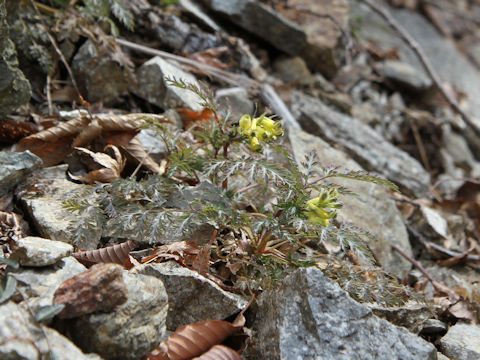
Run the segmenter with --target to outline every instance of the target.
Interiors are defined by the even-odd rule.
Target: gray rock
[[[463,170],[465,173],[465,177],[470,177],[475,178],[480,177],[480,162],[476,160],[464,137],[450,130],[450,131],[446,129],[444,133],[444,138],[443,138],[445,146],[444,151],[450,156],[455,168],[453,169],[445,169],[450,171],[450,175],[458,168]]]
[[[0,0],[0,74],[2,74],[0,78],[0,117],[9,113],[28,102],[31,96],[31,88],[29,83],[22,72],[19,68],[14,44],[9,38],[9,33],[7,21],[7,15],[5,6],[6,0]]]
[[[119,359],[134,360],[143,358],[147,353],[157,346],[166,334],[166,322],[168,307],[168,297],[162,281],[154,277],[124,271],[123,278],[128,290],[128,299],[123,305],[116,307],[114,311],[107,313],[93,313],[70,321],[69,326],[73,338],[76,344],[85,351],[98,353],[106,359]]]
[[[458,360],[465,360],[480,359],[480,328],[478,325],[462,323],[457,323],[449,329],[446,335],[440,339],[440,349],[442,353],[450,358]]]
[[[35,170],[42,167],[42,160],[28,150],[24,152],[0,152],[0,197],[5,195],[16,186],[20,183],[31,173]]]
[[[302,126],[304,130],[312,134],[322,137],[325,141],[343,146],[358,163],[368,171],[376,171],[397,184],[404,192],[420,197],[427,193],[430,180],[430,176],[420,163],[405,152],[400,150],[387,141],[377,132],[359,120],[348,116],[331,109],[315,98],[296,92],[292,104],[292,112]]]
[[[293,56],[301,56],[311,68],[321,72],[328,77],[332,77],[338,69],[342,58],[344,49],[341,43],[342,33],[330,19],[313,18],[304,14],[300,18],[297,12],[284,11],[280,8],[275,10],[260,2],[252,0],[234,0],[230,1],[216,0],[210,0],[206,2],[210,8],[226,17],[231,21],[268,42],[277,48]],[[348,6],[344,0],[334,0],[327,3],[310,2],[308,9],[313,12],[331,14],[344,28],[348,21]],[[297,4],[289,3],[293,6]]]
[[[73,233],[74,229],[69,225],[76,220],[78,215],[66,210],[62,202],[73,197],[78,197],[78,191],[85,185],[79,185],[67,180],[64,176],[68,165],[59,165],[59,166],[48,168],[37,172],[17,189],[17,195],[22,205],[31,218],[41,236],[50,239],[69,243],[73,243],[74,238]],[[75,244],[81,248],[88,249],[96,249],[100,240],[102,233],[102,229],[97,227],[91,234],[90,238],[80,241]]]
[[[407,233],[401,214],[385,188],[379,185],[347,179],[333,179],[332,183],[347,187],[359,196],[341,196],[340,200],[345,204],[339,211],[338,220],[349,222],[372,233],[378,241],[369,243],[370,247],[385,270],[402,278],[411,267],[410,263],[391,249],[390,244],[396,244],[411,256],[412,252]],[[319,167],[326,168],[333,165],[340,166],[340,170],[363,170],[360,166],[346,154],[333,148],[319,138],[297,129],[290,129],[289,137],[292,148],[292,152],[297,163],[300,164],[305,160],[305,156],[315,150],[319,163]]]
[[[95,360],[93,359],[102,360],[99,356],[93,354],[87,355],[80,350],[68,339],[54,330],[45,326],[39,324],[34,320],[28,311],[21,306],[10,301],[1,305],[0,306],[0,358],[7,360],[37,360],[46,356],[50,351],[54,351],[57,356],[56,359],[65,360]]]
[[[38,237],[31,236],[20,239],[15,242],[16,246],[10,257],[11,258],[17,260],[21,265],[39,267],[51,265],[56,263],[63,258],[69,256],[73,251],[73,246],[59,241],[54,241]]]
[[[447,324],[439,320],[435,319],[429,319],[423,323],[422,330],[421,329],[422,334],[427,335],[445,334],[447,331]]]
[[[242,115],[247,114],[253,114],[254,110],[254,105],[252,101],[248,98],[248,94],[245,88],[239,87],[233,88],[221,89],[216,92],[216,99],[219,104],[221,109],[221,115],[225,116],[227,112],[222,110],[225,109],[230,111],[230,120],[238,121]]]
[[[217,284],[201,275],[197,272],[183,267],[174,262],[170,262],[160,263],[148,264],[135,268],[134,272],[154,276],[161,279],[164,283],[169,299],[169,311],[167,321],[167,329],[173,331],[179,327],[190,323],[212,319],[224,319],[242,310],[248,302],[241,296],[222,290]]]
[[[369,303],[364,305],[370,308],[375,315],[386,320],[395,325],[406,328],[411,332],[417,334],[424,330],[425,328],[424,324],[433,316],[433,312],[427,304],[412,300],[400,306],[391,307],[387,307],[376,304]]]
[[[85,267],[72,257],[68,257],[61,260],[56,264],[52,266],[39,268],[21,268],[16,272],[9,273],[16,278],[18,283],[17,287],[19,288],[22,294],[26,296],[26,300],[33,311],[36,311],[39,307],[53,304],[53,296],[58,287],[66,280],[71,278],[76,275],[85,271]]]
[[[281,282],[276,290],[266,291],[259,296],[257,316],[254,322],[255,337],[251,348],[246,350],[252,359],[320,359],[324,360],[333,359],[401,359],[436,360],[436,351],[434,346],[407,331],[373,315],[370,309],[352,300],[347,293],[340,288],[338,284],[329,279],[317,268],[302,268],[289,275]]]
[[[403,86],[406,90],[423,91],[431,88],[433,84],[432,80],[423,73],[417,70],[412,66],[407,63],[392,60],[388,60],[380,64],[379,69],[378,69],[381,75],[390,80],[398,85]]]
[[[279,77],[282,81],[287,83],[295,81],[305,83],[312,79],[312,75],[307,66],[305,62],[301,57],[295,56],[296,57],[282,58],[274,62],[273,66],[275,71],[275,76]]]
[[[186,107],[197,111],[202,109],[199,103],[203,100],[191,91],[186,90],[167,84],[165,80],[166,77],[178,79],[195,85],[200,86],[195,77],[191,74],[184,71],[178,66],[159,57],[154,57],[142,65],[137,72],[137,86],[131,89],[136,95],[157,106],[164,108]]]
[[[473,120],[480,127],[480,73],[461,51],[455,46],[454,42],[450,41],[437,31],[433,24],[418,12],[413,12],[407,9],[390,8],[387,9],[391,12],[393,18],[408,31],[412,38],[416,40],[422,49],[443,82],[447,82],[459,89],[467,97],[462,102],[462,108],[472,116]],[[415,54],[394,31],[389,28],[382,19],[368,8],[356,1],[348,0],[352,10],[351,17],[357,19],[359,24],[358,33],[365,41],[370,41],[381,49],[397,49],[400,61],[410,64],[426,76],[426,72]],[[475,146],[476,152],[480,154],[480,142],[474,132],[467,128],[464,133],[471,146]]]
[[[150,157],[158,163],[167,156],[167,149],[164,142],[153,129],[143,129],[138,133],[137,138],[140,142],[143,147],[149,154]]]
[[[100,54],[98,49],[92,40],[87,40],[80,48],[74,57],[72,63],[72,69],[80,86],[87,96],[88,101],[94,102],[101,101],[104,103],[110,103],[127,91],[131,81],[131,78],[127,68],[119,64],[119,62],[112,58],[110,54],[104,51]]]
[[[162,47],[183,53],[190,54],[211,48],[215,48],[222,45],[218,36],[203,30],[192,21],[183,21],[180,17],[164,12],[155,12],[148,8],[148,13],[142,13],[143,18],[148,18],[152,26],[148,30],[150,38],[153,35],[162,45]]]

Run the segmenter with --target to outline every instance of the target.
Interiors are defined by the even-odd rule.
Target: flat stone
[[[58,166],[44,169],[33,174],[25,183],[18,187],[16,194],[26,212],[32,220],[37,230],[42,237],[64,242],[69,243],[74,243],[74,230],[70,225],[78,220],[78,215],[65,209],[63,201],[78,197],[78,191],[84,188],[85,185],[76,184],[66,179],[65,174],[68,165],[60,165]],[[91,233],[91,237],[79,241],[75,243],[78,247],[86,249],[96,249],[102,235],[102,228],[96,227]]]
[[[173,331],[179,327],[190,323],[212,319],[221,320],[239,312],[245,307],[248,301],[236,294],[230,293],[221,289],[217,284],[201,275],[197,272],[183,267],[174,262],[148,264],[135,268],[135,272],[157,277],[163,281],[169,297],[169,310],[167,322],[167,329]]]
[[[322,72],[326,77],[332,77],[340,66],[344,50],[342,43],[342,34],[339,28],[329,19],[324,19],[305,13],[298,17],[298,11],[283,8],[279,5],[275,10],[260,2],[252,0],[234,0],[230,1],[216,0],[210,0],[205,3],[213,10],[228,18],[228,20],[236,24],[266,41],[278,49],[292,56],[301,56],[312,69]],[[310,11],[323,14],[327,13],[334,17],[342,27],[347,26],[348,20],[348,5],[346,1],[340,0],[333,0],[326,2],[309,2],[308,7]],[[302,7],[303,3],[299,0],[290,0],[289,5]]]
[[[42,160],[28,150],[23,152],[0,152],[0,197],[5,195],[13,189],[35,170],[42,167]]]
[[[179,107],[184,107],[198,111],[202,109],[200,102],[202,102],[199,96],[188,90],[185,90],[175,86],[168,85],[165,79],[167,77],[171,79],[175,78],[194,85],[200,88],[200,85],[192,74],[186,72],[176,65],[159,57],[154,57],[142,65],[137,71],[137,86],[131,89],[136,95],[155,105],[165,109]]]
[[[123,267],[116,264],[96,264],[86,271],[71,278],[62,283],[55,292],[54,297],[54,304],[58,305],[62,304],[66,307],[58,314],[58,318],[72,318],[98,311],[107,312],[124,303],[127,299],[127,289],[123,281],[122,274]]]
[[[292,102],[292,112],[304,130],[323,139],[329,143],[343,146],[350,156],[362,166],[366,171],[376,171],[395,183],[406,193],[421,197],[427,193],[430,180],[430,176],[418,161],[405,152],[394,146],[373,129],[359,120],[343,114],[328,107],[321,101],[310,96],[295,92]]]
[[[379,69],[380,74],[389,80],[395,83],[401,87],[403,86],[407,90],[420,91],[424,91],[432,87],[433,84],[432,80],[423,73],[417,70],[412,66],[407,63],[392,60],[388,60],[380,64]]]
[[[67,360],[92,360],[96,359],[101,360],[99,356],[85,354],[75,345],[68,339],[55,330],[42,325],[35,321],[26,308],[25,308],[10,301],[0,305],[0,359],[36,360],[42,358],[52,350],[57,355],[56,359]]]
[[[412,252],[407,231],[403,222],[402,216],[395,203],[390,197],[389,192],[382,186],[366,182],[347,179],[334,178],[328,180],[337,185],[346,187],[358,196],[347,196],[341,195],[340,199],[344,205],[338,212],[338,220],[352,223],[358,227],[368,231],[376,237],[377,241],[368,242],[370,247],[384,269],[389,272],[401,277],[409,271],[411,264],[401,256],[391,249],[390,244],[396,244],[411,256]],[[319,165],[315,168],[319,171],[333,165],[341,167],[338,171],[363,170],[361,166],[344,153],[333,148],[318,137],[311,135],[300,129],[289,129],[289,137],[294,157],[299,166],[312,151],[316,152]]]
[[[46,239],[39,237],[35,237],[31,236],[20,239],[15,242],[15,248],[10,257],[11,258],[17,260],[21,265],[38,267],[51,265],[56,263],[63,258],[69,256],[73,251],[73,246],[63,242]]]
[[[258,310],[253,324],[255,333],[251,347],[247,349],[247,357],[258,359],[303,359],[342,360],[357,359],[368,360],[373,359],[436,360],[436,350],[434,346],[404,328],[393,325],[388,322],[373,315],[370,309],[354,301],[338,284],[324,276],[321,270],[312,267],[298,269],[279,283],[277,289],[263,292],[258,298]]]
[[[17,286],[27,298],[28,303],[31,309],[35,312],[42,306],[53,305],[53,297],[56,290],[64,281],[76,275],[85,271],[85,267],[72,257],[65,257],[54,265],[46,267],[36,268],[21,268],[15,272],[9,273],[16,278],[18,282]]]
[[[86,352],[96,352],[106,359],[119,359],[132,360],[141,359],[160,343],[166,334],[166,322],[168,307],[168,297],[162,281],[152,276],[131,273],[123,270],[123,280],[128,290],[128,298],[126,302],[107,313],[94,313],[70,320],[68,324],[75,343]]]
[[[442,353],[452,359],[461,360],[465,360],[480,359],[480,328],[478,325],[462,323],[457,323],[449,329],[446,335],[440,339],[440,349]]]

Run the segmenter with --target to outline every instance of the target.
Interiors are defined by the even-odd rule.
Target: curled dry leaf
[[[113,181],[119,177],[125,165],[125,160],[122,156],[118,148],[110,144],[107,148],[112,150],[114,157],[112,157],[104,153],[96,153],[84,148],[74,148],[80,155],[82,159],[90,168],[94,168],[96,170],[91,171],[83,176],[75,176],[70,174],[70,177],[76,180],[82,181],[88,184],[92,184],[96,182],[108,183]]]
[[[46,167],[55,165],[64,160],[67,155],[70,154],[74,147],[80,145],[85,145],[94,138],[95,134],[114,133],[127,132],[129,136],[127,144],[141,127],[145,119],[154,119],[159,122],[170,122],[166,117],[162,115],[138,113],[131,113],[133,114],[119,115],[103,114],[95,115],[91,118],[87,117],[78,117],[50,128],[24,138],[14,146],[14,151],[22,151],[29,150],[41,158]]]
[[[135,242],[129,239],[128,241],[103,248],[100,249],[76,252],[71,255],[76,258],[76,259],[87,266],[97,263],[117,263],[123,266],[128,257],[130,252],[137,246]]]
[[[140,163],[154,173],[161,175],[165,172],[165,169],[159,166],[149,155],[141,144],[139,140],[135,137],[126,145],[122,146],[125,151],[133,157]]]
[[[147,360],[186,360],[203,354],[213,346],[219,344],[229,336],[241,329],[243,325],[239,326],[223,320],[208,320],[183,326],[178,329],[172,334],[147,356]]]
[[[187,265],[192,263],[199,254],[201,250],[199,246],[195,242],[191,241],[179,241],[171,244],[165,245],[160,246],[154,249],[151,255],[143,259],[142,258],[142,263],[157,262],[161,262],[170,260],[174,260],[182,264]]]
[[[194,358],[193,360],[242,360],[241,356],[237,352],[230,348],[223,345],[215,345],[208,351],[199,357]]]
[[[191,110],[187,108],[177,108],[176,111],[180,116],[185,129],[189,129],[203,122],[207,122],[213,120],[211,119],[215,119],[215,113],[211,109],[205,108],[201,111],[197,111]]]

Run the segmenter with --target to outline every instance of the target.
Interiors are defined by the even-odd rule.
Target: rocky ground
[[[0,0],[0,278],[0,359],[191,359],[210,349],[215,359],[480,359],[479,288],[480,251],[480,5],[479,1],[371,0],[213,1],[99,1],[95,8],[93,2]],[[314,174],[348,171],[349,177],[322,178],[325,189],[339,189],[342,207],[315,231],[292,226],[281,211],[272,211],[279,201],[272,189],[291,178],[272,164],[273,181],[246,166],[221,180],[222,165],[217,162],[216,174],[190,172],[189,149],[206,158],[212,153],[227,159],[227,147],[238,139],[239,145],[229,151],[230,160],[243,159],[241,153],[285,168],[306,171],[305,159],[314,151],[317,160],[309,166]],[[253,119],[263,113],[277,116],[286,132],[275,136],[290,157],[265,142],[263,151],[255,150],[251,134],[242,130],[241,116],[248,114]],[[198,134],[203,123],[226,118],[224,128],[237,129],[218,148]],[[277,232],[245,225],[235,225],[237,214],[241,219],[258,217],[290,225]],[[184,214],[204,213],[211,204],[220,204],[217,218],[195,218],[183,232]],[[374,256],[370,264],[362,256],[362,247],[344,243],[343,228],[354,229],[353,242],[366,243]],[[140,218],[167,208],[169,216],[140,223]],[[215,99],[202,96],[202,84],[209,86]],[[172,84],[171,79],[183,80],[193,92]],[[390,180],[400,189],[395,192],[378,178]],[[116,212],[119,200],[130,213]],[[243,200],[230,202],[232,189]],[[172,149],[183,145],[182,159]],[[120,199],[113,197],[119,183]]]

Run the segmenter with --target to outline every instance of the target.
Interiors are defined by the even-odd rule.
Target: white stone
[[[20,239],[16,241],[16,247],[11,256],[14,259],[24,266],[36,266],[38,267],[51,265],[56,263],[61,259],[70,255],[74,249],[72,245],[63,242],[50,240],[44,238],[31,236]]]

